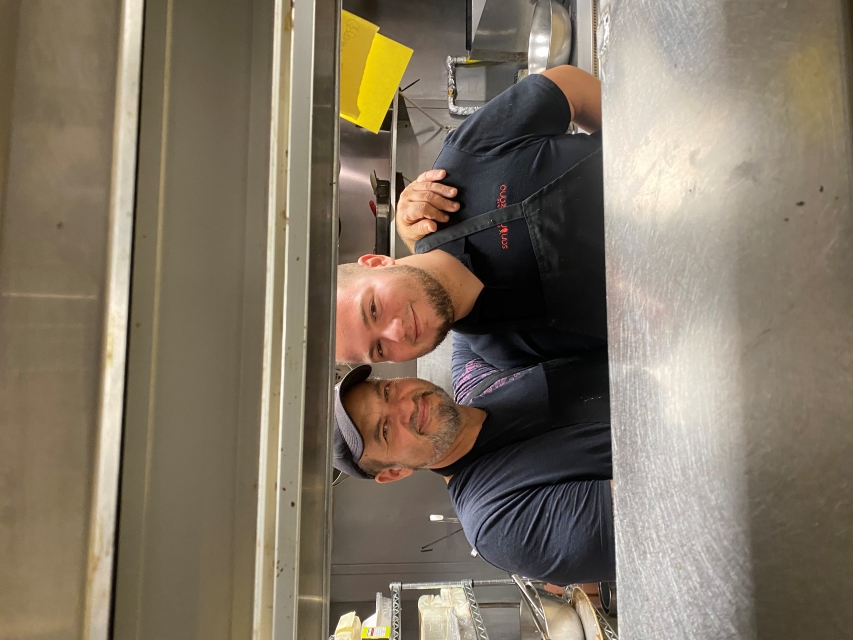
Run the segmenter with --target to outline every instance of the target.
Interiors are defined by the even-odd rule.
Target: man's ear
[[[361,266],[369,268],[384,267],[392,266],[395,264],[395,260],[389,256],[368,254],[359,258],[358,263]]]
[[[385,469],[379,472],[375,477],[376,482],[383,483],[393,482],[407,477],[413,473],[413,469],[399,468],[391,468],[389,469]]]

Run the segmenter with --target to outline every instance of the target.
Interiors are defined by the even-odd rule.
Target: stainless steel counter
[[[617,1],[602,10],[610,31],[604,58],[604,130],[608,293],[615,463],[620,632],[623,639],[853,637],[853,446],[853,236],[851,126],[851,28],[849,4],[841,0],[721,3],[692,0],[652,3]]]

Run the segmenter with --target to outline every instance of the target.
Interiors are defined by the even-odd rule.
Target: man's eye
[[[382,431],[383,438],[387,443],[388,430],[387,425],[384,425]]]
[[[384,355],[382,347],[381,342],[377,342],[377,345],[376,350],[379,357],[384,357]]]
[[[376,319],[376,308],[375,301],[371,301],[370,308],[370,313],[374,320]]]
[[[390,385],[385,385],[384,390],[384,397],[387,402],[389,399],[389,391]]]

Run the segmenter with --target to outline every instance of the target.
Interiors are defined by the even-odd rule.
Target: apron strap
[[[519,219],[524,217],[523,202],[478,215],[445,228],[422,238],[415,243],[415,254],[425,253],[447,243],[462,239],[474,233]]]
[[[415,254],[425,253],[440,246],[462,240],[471,234],[519,219],[524,218],[524,209],[548,192],[562,188],[562,183],[569,178],[572,170],[585,161],[582,160],[555,180],[524,200],[509,206],[484,213],[452,225],[422,238],[415,243]],[[458,244],[447,251],[455,256],[463,252]]]

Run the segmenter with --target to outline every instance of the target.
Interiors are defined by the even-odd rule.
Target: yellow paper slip
[[[346,11],[342,11],[341,46],[341,116],[348,120],[377,134],[413,52],[409,48],[379,34],[377,26]]]

